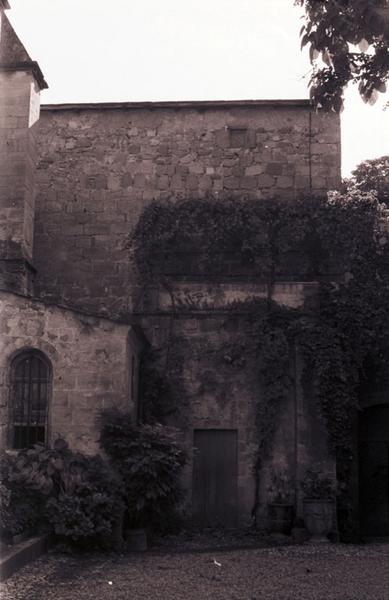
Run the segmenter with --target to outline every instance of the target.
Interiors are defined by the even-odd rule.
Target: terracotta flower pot
[[[304,500],[303,505],[304,523],[310,535],[310,541],[320,543],[329,542],[328,535],[332,531],[334,508],[334,501],[330,499],[308,499],[310,498]]]
[[[290,534],[292,528],[294,508],[292,504],[280,503],[269,503],[268,508],[270,527],[272,532],[277,533]]]

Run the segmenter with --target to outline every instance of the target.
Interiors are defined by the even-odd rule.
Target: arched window
[[[41,352],[34,350],[21,352],[13,361],[11,367],[11,422],[10,443],[13,448],[17,449],[29,447],[38,442],[45,443],[47,439],[47,418],[51,371],[49,363]]]

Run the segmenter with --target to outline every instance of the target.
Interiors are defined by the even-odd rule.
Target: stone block
[[[196,155],[195,154],[189,153],[179,159],[180,164],[187,165],[192,162],[196,159]]]
[[[110,175],[109,174],[107,182],[107,186],[108,190],[116,190],[120,189],[121,185],[121,180],[120,176]]]
[[[294,183],[294,181],[293,177],[285,176],[279,176],[278,178],[277,176],[277,180],[276,184],[279,188],[284,189],[293,187]]]
[[[174,190],[183,190],[184,188],[184,181],[182,177],[179,175],[177,174],[173,176],[171,180],[171,189]]]
[[[255,177],[246,176],[241,179],[241,188],[244,189],[248,189],[248,190],[256,188],[258,184],[257,179],[256,177]]]
[[[325,190],[327,187],[327,179],[324,177],[316,177],[312,179],[312,188],[315,189],[321,189]]]
[[[245,174],[248,176],[253,176],[262,174],[264,170],[264,166],[261,164],[257,164],[250,166],[245,169]]]
[[[244,167],[238,166],[239,165],[232,167],[232,175],[236,176],[237,177],[241,177],[243,176],[245,171]]]
[[[141,149],[140,145],[136,144],[132,144],[127,147],[127,152],[130,154],[139,154],[141,150]]]
[[[193,175],[189,175],[186,180],[186,187],[190,190],[195,190],[198,188],[198,184],[199,180],[197,176]]]
[[[144,188],[145,186],[145,180],[146,182],[145,175],[142,173],[136,173],[133,180],[133,184],[135,188]]]
[[[186,176],[189,172],[188,166],[178,165],[175,170],[176,174],[183,176]]]
[[[229,132],[226,127],[215,132],[215,140],[216,144],[222,148],[228,148],[230,145],[230,139]]]
[[[191,162],[193,163],[189,163],[188,166],[189,172],[193,174],[200,175],[204,173],[204,167],[201,163],[195,162]]]
[[[232,167],[238,164],[239,162],[239,157],[237,156],[232,157],[234,158],[229,158],[224,160],[223,162],[223,166],[226,167]]]
[[[159,155],[163,157],[167,157],[170,153],[171,151],[168,144],[163,144],[163,143],[158,146],[158,151]]]
[[[199,178],[199,189],[205,191],[211,190],[212,188],[212,178],[209,176],[204,176]]]
[[[274,181],[275,181],[274,177],[268,174],[260,174],[258,178],[258,186],[261,187],[271,187],[274,185]]]
[[[271,162],[267,164],[266,168],[266,172],[270,175],[281,175],[283,171],[283,166],[281,163],[277,162],[273,163],[274,162]]]
[[[157,184],[158,189],[161,190],[166,190],[169,188],[170,180],[168,176],[167,175],[163,175],[163,176],[158,177]]]
[[[213,191],[217,193],[218,192],[222,190],[223,190],[223,182],[222,178],[214,178],[212,183]]]

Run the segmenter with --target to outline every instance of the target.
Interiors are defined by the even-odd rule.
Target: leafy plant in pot
[[[304,496],[303,505],[304,523],[310,535],[310,541],[320,543],[329,542],[328,535],[331,531],[333,526],[334,511],[335,489],[334,483],[329,477],[325,477],[321,471],[307,470],[301,485]]]
[[[268,504],[268,509],[271,531],[277,533],[290,534],[292,526],[294,513],[293,494],[293,489],[291,480],[285,470],[281,472],[273,472],[271,476],[271,483],[268,489],[268,493],[271,500]]]
[[[122,478],[125,494],[126,512],[124,518],[124,530],[130,548],[134,550],[145,550],[147,546],[146,532],[155,531],[163,532],[166,525],[173,518],[177,507],[182,497],[180,482],[182,468],[186,460],[185,454],[177,442],[175,430],[159,425],[133,425],[130,414],[111,409],[104,412],[100,441],[102,447],[111,460],[112,465]]]

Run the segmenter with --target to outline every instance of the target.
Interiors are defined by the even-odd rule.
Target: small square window
[[[243,128],[243,127],[236,128],[230,127],[229,130],[230,143],[230,147],[244,147],[246,144],[247,132],[247,128]]]

